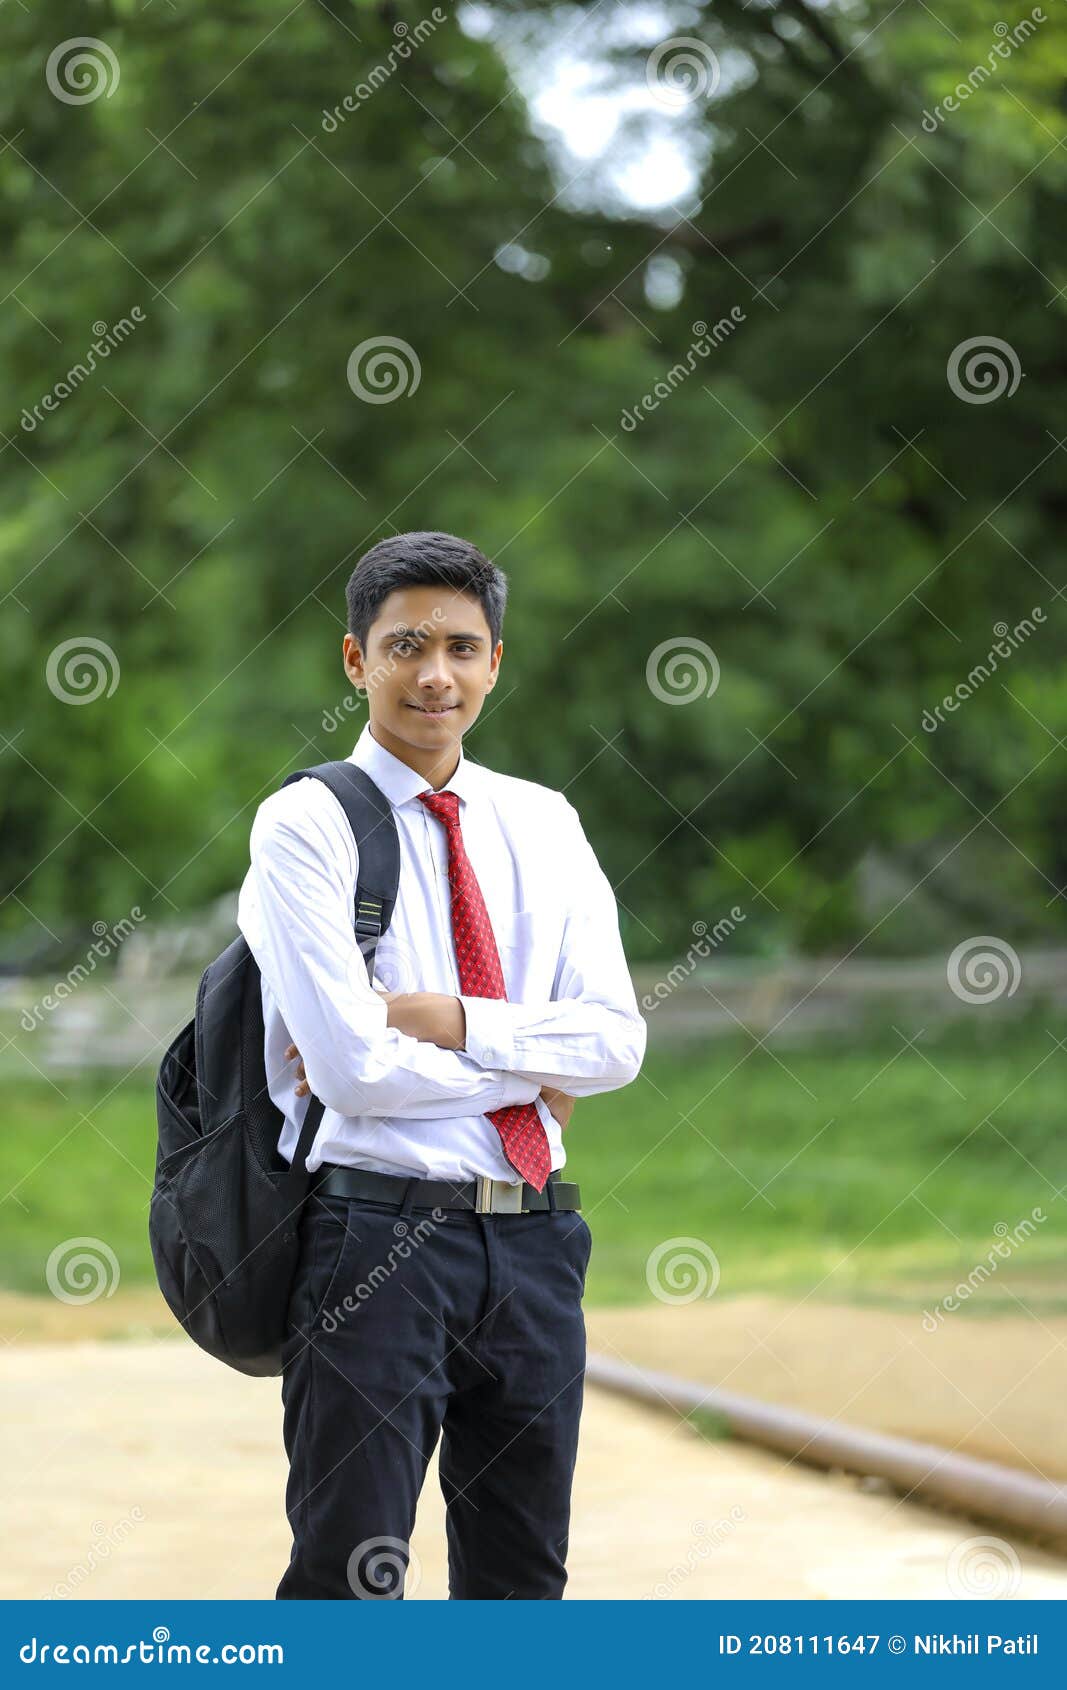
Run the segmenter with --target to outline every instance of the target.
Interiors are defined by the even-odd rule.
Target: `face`
[[[488,624],[478,598],[446,587],[418,586],[394,590],[382,603],[368,633],[366,654],[350,634],[343,641],[344,670],[355,687],[366,693],[372,734],[384,747],[436,785],[444,785],[455,768],[463,735],[479,716],[486,695],[495,687],[503,643],[493,648]]]

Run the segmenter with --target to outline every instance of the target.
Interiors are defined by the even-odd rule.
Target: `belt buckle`
[[[476,1176],[475,1211],[482,1213],[523,1213],[524,1182],[511,1183],[486,1176]]]

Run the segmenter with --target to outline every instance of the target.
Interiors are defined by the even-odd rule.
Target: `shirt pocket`
[[[529,908],[511,912],[499,923],[493,924],[508,1000],[518,1002],[528,999],[548,999],[551,993],[560,946],[560,934],[550,912]]]

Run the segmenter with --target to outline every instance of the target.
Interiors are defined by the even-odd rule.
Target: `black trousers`
[[[292,1289],[282,1383],[285,1445],[290,1467],[285,1504],[294,1539],[290,1563],[275,1594],[282,1599],[396,1599],[418,1587],[408,1547],[426,1468],[440,1438],[439,1474],[446,1505],[450,1599],[559,1599],[565,1587],[571,1492],[583,1395],[586,1338],[581,1302],[591,1247],[590,1227],[576,1210],[491,1215],[312,1195],[302,1212],[300,1264]]]

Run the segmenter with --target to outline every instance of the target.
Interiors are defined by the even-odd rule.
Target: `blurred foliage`
[[[720,87],[676,115],[702,165],[698,192],[671,213],[589,202],[566,184],[509,71],[507,49],[550,37],[600,61],[605,86],[642,84],[653,38],[620,45],[617,8],[509,4],[445,17],[332,132],[321,120],[431,14],[420,4],[230,4],[223,12],[105,0],[77,9],[41,0],[0,19],[7,75],[0,89],[0,353],[9,408],[0,512],[5,760],[1,799],[5,934],[21,946],[140,905],[159,917],[194,909],[241,878],[254,806],[296,766],[349,752],[360,727],[340,664],[345,582],[359,554],[388,531],[436,527],[470,536],[510,574],[502,681],[469,744],[476,759],[569,790],[618,892],[631,958],[677,954],[697,920],[743,905],[737,948],[907,949],[950,934],[999,930],[1016,941],[1063,933],[1062,744],[1067,725],[1062,548],[1067,227],[1062,216],[1067,38],[1060,6],[1005,58],[992,0],[938,0],[938,7],[727,0],[663,10],[664,33],[700,39],[725,68]],[[345,376],[353,347],[389,334],[411,344],[422,368],[417,392],[382,406],[357,399]],[[49,92],[45,63],[73,28],[106,41],[122,70],[111,95],[71,104]],[[83,636],[109,644],[122,667],[115,693],[82,707],[59,701],[46,682],[49,653]],[[1010,343],[1023,371],[1016,391],[987,404],[960,400],[946,377],[954,347],[990,335]],[[667,640],[712,647],[722,674],[714,696],[666,704],[647,684],[649,654]],[[1047,620],[935,733],[920,723],[991,650],[994,623],[1016,624],[1037,605]],[[90,348],[96,323],[114,324],[137,306],[145,320],[77,390],[30,431],[19,420]],[[744,317],[658,408],[629,430],[619,422],[732,306]],[[995,67],[943,121],[922,119],[992,53]],[[878,876],[904,875],[900,895],[871,902]]]

